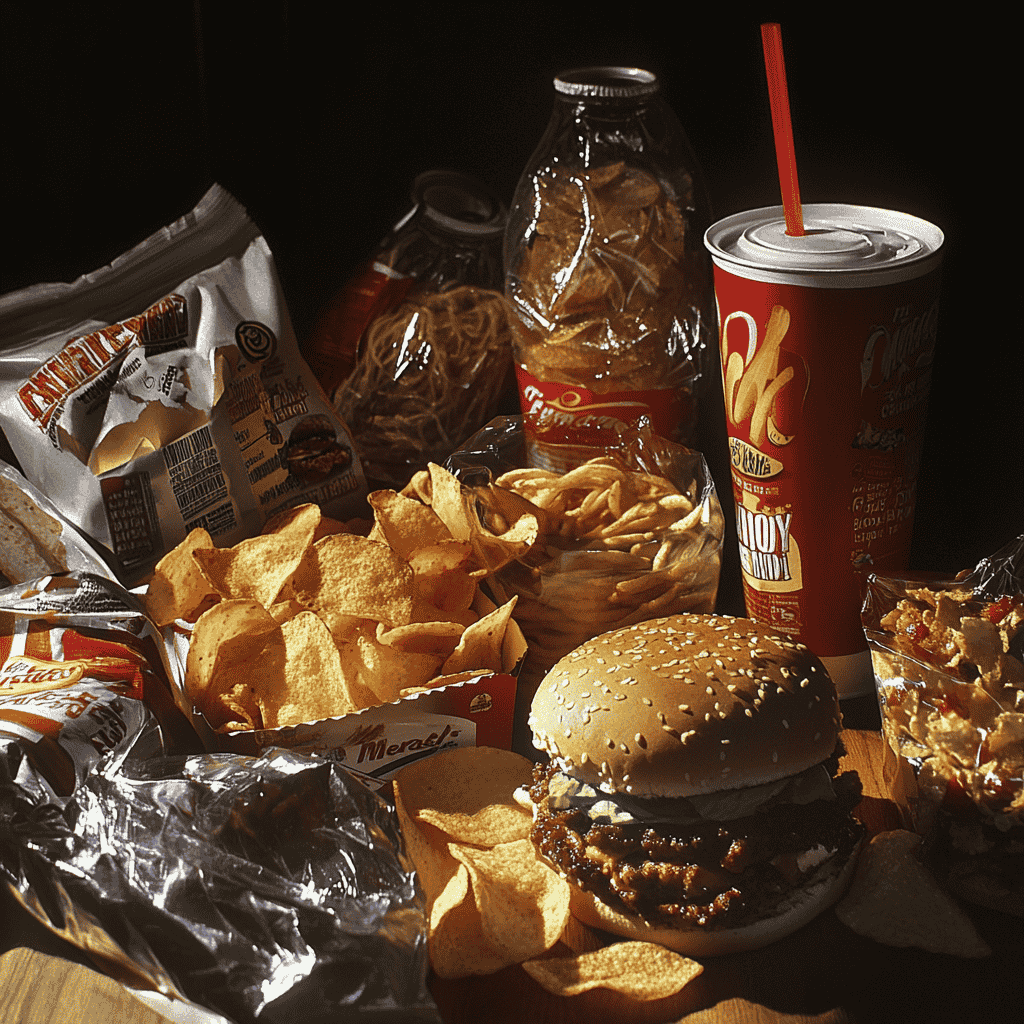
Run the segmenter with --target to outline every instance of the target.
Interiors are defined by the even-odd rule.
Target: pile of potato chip
[[[529,786],[533,763],[515,752],[483,747],[450,748],[403,768],[393,780],[395,804],[403,835],[427,899],[428,947],[432,969],[441,979],[492,973],[516,963],[547,990],[557,995],[574,995],[595,987],[609,988],[639,1001],[670,997],[703,971],[702,965],[653,943],[626,940],[607,945],[600,936],[570,916],[570,884],[538,857],[529,836],[533,815],[516,801],[516,791]]]
[[[537,521],[529,516],[498,535],[484,528],[456,478],[438,466],[431,465],[432,507],[413,497],[384,489],[369,496],[375,519],[367,535],[357,532],[358,524],[343,524],[323,517],[317,505],[298,505],[267,523],[262,534],[227,548],[216,548],[204,529],[194,530],[158,564],[145,596],[147,611],[158,626],[184,621],[191,629],[185,673],[185,693],[216,731],[273,728],[338,716],[484,671],[504,671],[502,650],[515,599],[489,611],[479,591],[479,580],[527,550],[536,535]]]

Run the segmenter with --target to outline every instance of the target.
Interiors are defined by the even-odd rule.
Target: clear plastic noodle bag
[[[512,316],[502,292],[501,243],[507,211],[474,178],[452,172],[434,171],[419,175],[413,187],[414,206],[381,243],[373,259],[327,306],[309,343],[311,365],[353,433],[371,486],[400,488],[430,461],[440,462],[499,411],[512,385]]]
[[[540,525],[537,540],[526,554],[501,568],[487,580],[500,604],[516,596],[514,618],[529,643],[519,680],[514,746],[530,749],[523,731],[526,709],[541,678],[559,659],[589,639],[611,630],[666,615],[714,611],[720,572],[725,518],[703,455],[620,421],[604,427],[601,446],[566,474],[526,465],[526,437],[520,416],[495,419],[448,460],[447,467],[476,493],[484,524],[499,534],[524,511],[537,515]]]
[[[893,578],[870,575],[861,618],[871,653],[885,739],[883,773],[906,826],[922,835],[928,860],[954,893],[970,901],[1024,917],[1024,538],[1023,534],[974,568],[951,579],[921,574]]]
[[[547,445],[574,441],[594,447],[593,431],[608,417],[634,423],[644,414],[661,436],[686,444],[693,438],[701,374],[714,315],[710,267],[700,239],[709,219],[709,208],[685,133],[662,96],[656,76],[636,68],[588,68],[564,73],[555,78],[555,104],[548,128],[521,177],[511,208],[505,239],[506,294],[516,310],[516,367],[531,457],[549,465],[553,454]]]

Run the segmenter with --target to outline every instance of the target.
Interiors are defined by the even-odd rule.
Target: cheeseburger
[[[623,935],[655,941],[689,955],[708,955],[757,948],[797,929],[839,898],[849,877],[863,830],[850,813],[861,797],[857,773],[838,774],[840,715],[835,688],[819,658],[788,636],[747,619],[692,614],[652,620],[598,636],[560,660],[544,678],[533,700],[529,722],[536,747],[549,755],[548,763],[536,765],[530,793],[535,815],[531,837],[541,856],[573,884],[573,913],[587,923]]]

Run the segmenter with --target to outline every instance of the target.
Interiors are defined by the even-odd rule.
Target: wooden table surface
[[[598,989],[569,999],[550,996],[517,965],[490,976],[430,983],[445,1024],[520,1022],[535,1024],[619,1024],[624,1021],[711,1024],[938,1024],[948,1021],[999,1023],[1020,1020],[1024,1001],[1024,930],[1019,919],[971,908],[971,916],[994,952],[985,960],[969,960],[880,945],[853,934],[829,911],[795,934],[762,950],[705,960],[703,974],[673,998],[641,1004]],[[116,983],[89,967],[84,955],[37,924],[4,892],[0,910],[0,1006],[2,1024],[154,1024],[163,1018]],[[871,729],[846,730],[847,764],[861,774],[865,797],[857,812],[871,833],[899,826],[895,808],[886,798],[880,772],[878,733]]]

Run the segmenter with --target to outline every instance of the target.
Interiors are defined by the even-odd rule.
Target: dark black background
[[[923,5],[858,5],[612,4],[433,6],[202,2],[143,5],[4,4],[2,31],[5,207],[1,291],[47,280],[70,280],[109,261],[194,205],[213,181],[220,182],[245,204],[272,246],[300,338],[326,298],[407,206],[411,179],[423,169],[446,166],[474,172],[507,200],[551,113],[551,76],[567,67],[607,63],[639,65],[657,73],[702,165],[716,216],[780,202],[758,24],[771,19],[782,23],[803,201],[863,203],[911,212],[936,222],[948,237],[942,311],[912,559],[916,568],[954,570],[973,563],[1024,529],[1024,429],[1019,286],[1019,185],[1006,139],[1014,60],[1009,29],[965,11],[943,16]]]

